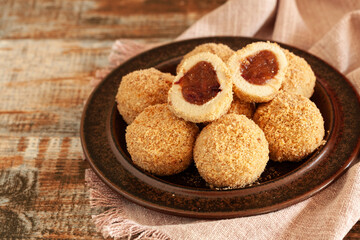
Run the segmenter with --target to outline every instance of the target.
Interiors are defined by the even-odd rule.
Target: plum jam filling
[[[196,64],[188,71],[176,82],[173,84],[177,84],[181,85],[183,98],[190,103],[198,105],[202,105],[209,101],[213,98],[221,91],[220,86],[216,72],[212,64],[205,61],[201,61]]]
[[[247,81],[252,84],[261,85],[266,84],[268,80],[272,79],[277,73],[279,69],[278,62],[276,57],[274,53],[268,50],[263,50],[253,55],[249,56],[241,62],[240,67],[241,76]]]

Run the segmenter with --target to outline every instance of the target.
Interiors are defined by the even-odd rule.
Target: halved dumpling
[[[213,121],[223,115],[228,111],[233,98],[232,93],[232,84],[226,64],[217,56],[211,53],[203,52],[190,57],[185,60],[180,71],[175,78],[168,95],[168,101],[170,109],[177,116],[189,121],[197,123]]]
[[[256,42],[251,44],[250,44],[234,53],[229,59],[228,64],[234,86],[234,92],[241,100],[249,102],[266,102],[271,100],[278,92],[282,84],[287,65],[287,61],[285,56],[281,49],[277,44],[268,42]]]

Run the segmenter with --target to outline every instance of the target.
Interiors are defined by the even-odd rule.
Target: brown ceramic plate
[[[143,53],[125,62],[106,77],[97,87],[90,96],[84,109],[81,125],[81,140],[85,155],[92,168],[104,182],[114,190],[130,200],[146,207],[163,212],[183,216],[206,218],[223,218],[254,215],[278,210],[301,201],[311,196],[330,184],[354,162],[359,151],[360,145],[360,107],[359,98],[349,81],[340,73],[319,58],[298,49],[285,45],[279,44],[283,47],[306,59],[314,71],[317,77],[315,92],[312,99],[316,104],[324,117],[327,143],[316,151],[309,157],[298,163],[276,163],[271,161],[257,183],[238,190],[214,190],[209,188],[199,175],[194,165],[184,172],[170,177],[155,177],[134,166],[126,149],[125,136],[126,124],[117,112],[114,99],[122,76],[135,70],[155,67],[162,71],[174,73],[176,67],[182,56],[193,49],[197,45],[208,42],[216,42],[226,44],[235,50],[241,48],[247,44],[260,40],[238,37],[214,37],[187,40],[161,46]]]

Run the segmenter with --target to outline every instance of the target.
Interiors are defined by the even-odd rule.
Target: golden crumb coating
[[[313,95],[316,79],[316,77],[310,66],[306,61],[306,60],[294,54],[286,49],[282,49],[285,54],[286,58],[288,62],[288,67],[286,71],[283,83],[281,89],[288,92],[292,93],[299,94],[305,97],[309,98]]]
[[[288,93],[282,90],[273,100],[258,107],[253,118],[254,120],[264,132],[269,143],[270,159],[277,161],[299,161],[310,154],[323,143],[324,134],[325,134],[323,118],[319,110],[313,102],[306,98],[300,95]]]
[[[168,108],[167,104],[157,104],[146,108],[143,112],[139,114],[133,122],[126,129],[126,138],[127,148],[135,165],[156,175],[170,175],[178,173],[186,169],[192,161],[192,155],[194,143],[199,130],[196,124],[188,122],[175,116]]]
[[[126,123],[130,124],[134,120],[136,116],[144,110],[148,106],[167,102],[167,96],[173,80],[175,78],[171,74],[163,73],[158,70],[154,68],[149,68],[151,69],[140,70],[132,72],[123,77],[120,84],[116,97],[117,107],[119,111]]]
[[[206,126],[199,135],[196,141],[194,149],[194,161],[199,172],[206,182],[215,187],[225,187],[236,188],[243,187],[256,181],[264,170],[269,158],[269,154],[268,143],[263,132],[254,122],[243,115],[233,114],[227,114]]]
[[[253,116],[255,109],[255,103],[245,102],[241,100],[235,95],[234,94],[232,103],[231,103],[229,111],[227,112],[228,114],[233,113],[242,115],[242,114],[251,119]]]
[[[227,61],[234,52],[233,50],[226,45],[219,43],[206,43],[200,45],[196,47],[191,51],[185,55],[184,56],[182,60],[179,64],[177,68],[177,72],[179,72],[181,67],[182,67],[184,61],[188,58],[199,53],[204,52],[209,52],[216,55],[221,58],[222,61],[227,62]]]

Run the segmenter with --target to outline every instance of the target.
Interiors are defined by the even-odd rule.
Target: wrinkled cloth
[[[178,217],[161,213],[144,208],[125,199],[110,189],[89,169],[86,173],[86,180],[90,190],[90,202],[93,207],[106,207],[102,213],[93,216],[93,221],[97,228],[105,237],[149,239],[280,239],[342,239],[360,218],[360,163],[357,159],[355,164],[341,177],[325,189],[306,200],[279,211],[255,216],[218,220],[207,220]],[[356,0],[341,1],[337,0],[279,0],[233,0],[226,3],[203,17],[177,38],[176,40],[207,36],[241,36],[261,38],[282,42],[299,48],[309,52],[321,58],[344,74],[354,85],[356,89],[360,91],[360,1]],[[97,75],[98,81],[104,77],[110,70],[128,58],[151,47],[128,41],[115,41],[110,58],[109,68],[99,71]]]

